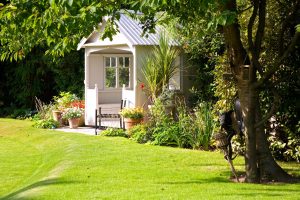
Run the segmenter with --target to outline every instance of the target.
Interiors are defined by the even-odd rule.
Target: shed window
[[[131,66],[131,57],[127,56],[114,56],[112,57],[105,57],[104,61],[105,63],[105,87],[108,88],[122,88],[124,84],[126,88],[130,88],[130,71],[132,67]]]

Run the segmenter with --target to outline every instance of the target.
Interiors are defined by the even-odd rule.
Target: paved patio
[[[79,127],[76,129],[70,129],[69,126],[66,126],[62,127],[55,129],[54,130],[66,132],[80,133],[88,135],[95,135],[95,128],[93,127]],[[108,120],[103,120],[102,122],[102,126],[115,127],[119,127],[119,120],[117,119],[112,119]],[[102,131],[101,130],[97,130],[98,134]]]
[[[88,135],[95,135],[95,129],[92,127],[79,127],[75,129],[70,129],[69,126],[63,126],[65,127],[61,127],[53,130],[67,132],[77,133],[80,133]],[[99,133],[99,130],[98,131]]]

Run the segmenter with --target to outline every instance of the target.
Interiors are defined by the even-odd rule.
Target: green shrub
[[[199,104],[194,110],[194,112],[190,112],[183,102],[176,106],[177,110],[177,116],[171,116],[166,112],[165,108],[160,99],[156,99],[154,106],[151,109],[149,120],[149,131],[152,135],[152,144],[159,145],[176,146],[184,148],[203,149],[208,150],[210,146],[211,140],[215,125],[213,118],[212,112],[209,104]]]
[[[285,161],[295,161],[300,162],[300,137],[295,135],[295,134],[289,132],[286,128],[282,127],[278,127],[276,132],[272,132],[268,138],[268,140],[270,143],[270,147],[272,155],[278,160]]]
[[[32,111],[31,113],[30,109],[22,108],[18,108],[13,106],[11,107],[7,108],[6,107],[4,112],[9,114],[6,115],[6,117],[17,119],[24,119],[30,117],[32,115]]]
[[[178,146],[178,136],[177,136],[179,131],[178,129],[178,125],[174,122],[173,118],[167,114],[166,115],[166,110],[160,99],[156,99],[153,106],[152,106],[150,110],[149,121],[149,131],[153,137],[153,141],[152,144],[159,145]]]
[[[152,140],[152,134],[148,131],[148,127],[146,125],[142,124],[139,124],[127,130],[127,134],[132,140],[137,142],[140,143],[145,143]]]
[[[115,128],[108,128],[105,130],[101,131],[101,135],[106,136],[111,136],[115,137],[113,136],[120,137],[127,137],[127,135],[123,129]]]
[[[271,128],[269,124],[267,131],[269,133],[268,140],[270,144],[270,149],[273,156],[276,160],[283,161],[295,161],[300,162],[300,138],[297,134],[293,133],[287,128],[281,124],[277,124],[276,127]],[[239,136],[234,136],[232,139],[232,147],[233,151],[235,154],[244,155],[245,151],[245,147],[244,143]]]
[[[34,124],[32,125],[37,128],[52,129],[56,128],[60,125],[59,124],[58,122],[53,120],[54,119],[42,119],[38,120],[35,120]]]
[[[153,140],[152,144],[157,145],[172,146],[176,146],[176,147],[180,146],[180,137],[178,123],[171,123],[173,124],[169,124],[169,126],[159,126],[154,128],[153,132],[153,136],[154,140]]]

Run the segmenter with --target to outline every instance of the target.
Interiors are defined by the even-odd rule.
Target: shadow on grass
[[[231,182],[227,179],[223,177],[214,177],[212,178],[202,179],[186,181],[175,181],[163,182],[163,184],[168,184],[173,185],[180,184],[178,185],[183,184],[198,184],[213,183],[217,183],[215,182],[222,183],[227,183]]]
[[[290,199],[298,199],[300,192],[298,189],[294,189],[283,187],[285,188],[278,188],[278,185],[270,185],[270,187],[266,188],[257,188],[259,187],[252,188],[248,187],[243,189],[244,190],[236,190],[236,192],[234,193],[224,193],[220,194],[220,196],[233,197],[238,197],[242,199],[245,197],[245,198],[251,196],[253,197],[253,199],[259,198],[260,199],[273,197],[274,198],[279,198],[286,199],[287,195],[287,192],[290,196]],[[283,184],[282,186],[287,186]]]
[[[20,194],[27,191],[38,188],[44,186],[52,185],[57,184],[66,184],[75,183],[75,181],[66,181],[56,178],[51,178],[53,179],[48,179],[37,182],[32,184],[28,186],[18,190],[18,191],[13,192],[3,197],[0,197],[0,200],[22,200],[29,199],[24,196],[17,196]],[[31,196],[30,199],[33,199]]]

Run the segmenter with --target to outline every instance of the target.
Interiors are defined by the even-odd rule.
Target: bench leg
[[[97,108],[95,111],[95,135],[97,135],[97,119],[98,115],[97,112]]]
[[[101,123],[101,115],[102,111],[100,106],[99,111],[99,130],[102,128]]]

